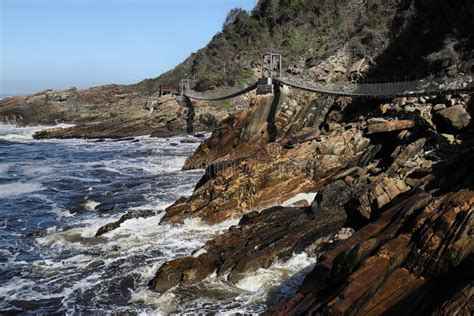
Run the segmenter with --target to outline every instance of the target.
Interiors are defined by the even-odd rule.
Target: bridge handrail
[[[188,93],[184,93],[185,96],[191,99],[209,101],[216,101],[228,99],[236,97],[240,95],[242,95],[256,89],[258,81],[244,88],[230,93],[214,96],[210,96],[200,95]]]
[[[398,97],[415,96],[430,95],[442,93],[463,92],[469,92],[474,90],[474,76],[472,74],[454,78],[447,79],[445,78],[426,78],[419,80],[384,83],[363,83],[359,84],[347,83],[344,84],[323,86],[319,85],[309,85],[305,83],[297,83],[284,78],[277,78],[275,80],[285,85],[311,92],[321,93],[330,95],[345,96],[370,97]]]

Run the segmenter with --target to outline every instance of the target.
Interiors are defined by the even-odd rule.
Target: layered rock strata
[[[215,223],[231,217],[242,216],[239,224],[209,241],[192,255],[167,262],[158,270],[152,284],[160,293],[174,286],[188,286],[199,282],[214,273],[235,283],[247,272],[268,267],[277,260],[286,260],[292,253],[317,250],[319,257],[317,264],[294,295],[285,302],[268,308],[270,314],[336,314],[429,313],[444,315],[449,312],[465,313],[472,305],[472,278],[474,178],[471,163],[474,156],[471,122],[456,131],[435,118],[441,101],[447,109],[460,104],[467,113],[471,109],[466,96],[436,97],[386,103],[375,106],[362,117],[354,115],[357,103],[344,98],[309,97],[304,93],[286,90],[284,99],[277,102],[261,97],[254,100],[252,106],[226,120],[187,162],[185,168],[193,167],[198,159],[208,168],[191,197],[181,199],[167,209],[162,221],[166,223],[179,223],[189,217],[198,217],[209,223]],[[311,205],[298,207],[267,207],[281,204],[302,192],[318,192]],[[326,247],[314,247],[320,237],[334,236],[341,227],[351,228],[356,232],[346,240],[337,241]],[[451,285],[448,289],[439,285],[449,281]],[[264,110],[270,104],[276,107],[271,111]],[[461,112],[460,121],[467,120],[467,116]],[[292,163],[298,167],[285,172]],[[298,114],[312,112],[313,116]]]

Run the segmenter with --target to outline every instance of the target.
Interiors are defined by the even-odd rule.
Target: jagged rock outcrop
[[[166,262],[157,272],[152,284],[160,293],[174,286],[188,286],[198,283],[214,272],[234,283],[238,282],[246,272],[268,267],[276,260],[285,260],[289,253],[312,249],[318,238],[332,236],[342,227],[355,229],[355,233],[347,239],[326,247],[315,247],[321,253],[317,264],[294,295],[285,302],[269,309],[269,314],[294,315],[319,313],[345,315],[396,313],[425,313],[442,314],[452,310],[467,311],[472,296],[470,284],[463,281],[466,274],[472,275],[472,270],[466,270],[472,260],[474,248],[473,227],[474,192],[473,169],[469,161],[474,158],[472,132],[467,126],[461,129],[452,143],[438,131],[438,122],[429,120],[435,98],[411,99],[395,111],[381,111],[377,106],[365,117],[359,117],[349,123],[329,114],[333,111],[343,111],[349,102],[335,98],[320,116],[301,120],[288,117],[285,125],[275,119],[273,139],[266,126],[253,129],[263,136],[255,139],[262,148],[255,150],[243,141],[241,135],[249,121],[270,122],[265,119],[253,120],[254,109],[243,111],[223,123],[227,130],[218,138],[215,134],[197,150],[196,156],[207,157],[212,162],[191,197],[181,199],[166,210],[163,223],[180,223],[186,218],[196,216],[212,224],[234,216],[243,216],[239,224],[211,240],[191,256]],[[318,192],[311,205],[293,208],[274,207],[258,212],[261,208],[281,204],[285,199],[302,192]],[[282,119],[282,110],[298,93],[290,92],[276,109],[273,117]],[[221,158],[209,144],[232,144]],[[280,168],[285,171],[292,163],[300,167],[287,172],[274,172]],[[447,279],[453,284],[449,291],[440,286]],[[311,102],[306,102],[297,110],[304,114]],[[313,99],[313,105],[321,105],[320,100]]]
[[[250,101],[249,106],[236,113],[230,115],[222,121],[213,132],[210,138],[204,141],[193,155],[186,160],[184,169],[192,169],[204,167],[218,161],[233,160],[247,156],[259,149],[269,141],[267,127],[268,125],[267,120],[270,110],[273,98],[265,96],[254,96]]]
[[[464,155],[433,168],[431,172],[425,173],[415,188],[399,195],[374,221],[364,225],[349,238],[330,251],[323,253],[321,259],[294,296],[287,302],[273,309],[273,313],[284,314],[304,314],[308,313],[370,315],[405,313],[425,313],[445,314],[441,311],[454,307],[449,302],[450,289],[440,286],[445,280],[451,278],[454,287],[461,287],[459,296],[454,295],[453,299],[459,301],[459,310],[466,309],[472,296],[462,294],[469,293],[469,285],[462,282],[467,276],[473,275],[472,260],[474,249],[474,210],[473,171],[472,166],[461,165],[473,158],[473,152],[470,148]],[[449,175],[455,166],[461,166],[459,172]]]
[[[226,119],[214,132],[212,136],[201,144],[195,154],[187,159],[184,169],[191,169],[209,165],[222,161],[236,160],[250,155],[269,142],[280,141],[289,138],[306,128],[306,132],[312,132],[311,137],[319,136],[319,125],[323,123],[326,115],[335,104],[334,98],[290,90],[282,88],[274,98],[267,96],[256,96],[251,99],[248,107]]]
[[[292,148],[287,148],[278,142],[270,143],[247,158],[233,161],[227,161],[210,166],[191,197],[181,199],[166,209],[166,215],[162,218],[162,223],[175,223],[182,222],[185,218],[197,216],[210,223],[215,223],[231,217],[241,215],[252,210],[259,209],[283,202],[299,193],[308,192],[315,192],[324,184],[325,180],[341,166],[358,161],[368,149],[369,139],[363,137],[362,133],[353,127],[345,131],[339,130],[312,140],[293,145]]]
[[[306,278],[298,292],[292,299],[274,310],[280,314],[302,314],[319,312],[330,314],[379,315],[385,313],[425,311],[437,303],[430,298],[429,285],[442,275],[459,266],[472,254],[474,245],[472,231],[474,223],[473,204],[474,191],[462,190],[452,193],[447,193],[436,198],[424,193],[417,193],[409,196],[388,210],[376,221],[362,228],[334,249],[325,253],[314,269]]]

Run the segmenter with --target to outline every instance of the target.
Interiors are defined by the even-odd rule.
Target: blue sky
[[[1,65],[0,94],[22,94],[31,93],[47,88],[59,88],[74,86],[81,88],[111,83],[134,83],[146,78],[156,77],[163,72],[172,68],[187,57],[191,53],[204,46],[221,27],[227,13],[230,9],[238,6],[251,11],[257,0],[0,0],[1,19],[0,52]]]

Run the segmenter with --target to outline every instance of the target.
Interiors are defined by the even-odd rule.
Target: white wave
[[[175,157],[171,158],[167,157],[161,157],[157,156],[148,161],[148,162],[137,165],[135,165],[136,167],[141,169],[146,172],[150,173],[155,174],[166,172],[173,172],[180,171],[187,157]],[[132,163],[132,168],[134,165]]]
[[[307,253],[314,253],[309,246],[307,251],[295,254],[288,260],[278,260],[268,268],[261,268],[255,271],[247,273],[241,280],[234,284],[227,280],[227,275],[217,277],[215,273],[191,288],[183,289],[176,287],[161,294],[145,288],[141,288],[133,293],[131,303],[145,303],[155,306],[155,312],[161,314],[180,313],[184,314],[200,312],[221,315],[250,314],[259,314],[264,312],[269,306],[273,306],[294,294],[303,281],[305,277],[317,263],[317,257]],[[330,243],[334,240],[348,238],[354,231],[349,228],[342,228],[335,236],[320,238],[316,243],[325,241]],[[148,281],[154,276],[157,266],[144,273]],[[223,293],[225,298],[212,297],[212,293],[217,293],[218,297],[222,297]]]
[[[45,189],[42,185],[41,183],[33,182],[13,182],[15,183],[4,184],[0,184],[0,197],[2,198],[13,197],[25,194],[43,190]]]
[[[132,297],[129,303],[145,303],[156,307],[156,314],[183,313],[190,313],[200,312],[199,307],[206,306],[212,310],[220,310],[219,315],[233,315],[237,313],[243,314],[263,312],[266,307],[265,303],[285,298],[294,293],[302,282],[306,274],[316,263],[316,257],[310,256],[305,252],[293,255],[289,260],[282,260],[275,262],[270,268],[262,269],[249,273],[235,285],[226,280],[227,276],[216,277],[215,273],[196,285],[195,297],[183,299],[181,289],[173,288],[161,294],[147,288],[139,288],[132,293]],[[144,268],[137,270],[145,280],[151,280],[160,264],[156,264],[150,268]],[[224,293],[227,298],[220,300],[205,296],[200,296],[201,290],[205,293]],[[268,297],[270,290],[273,297]]]
[[[92,200],[87,200],[87,201],[84,205],[85,209],[89,211],[94,211],[97,206],[101,204],[100,203]]]
[[[62,275],[56,271],[75,271],[79,275],[87,266],[99,261],[102,267],[94,272],[94,277],[82,278],[78,281],[67,281],[71,288],[89,289],[99,282],[110,266],[115,266],[136,255],[159,251],[160,255],[145,262],[124,273],[132,273],[139,276],[135,281],[142,285],[132,293],[130,303],[135,304],[144,303],[154,305],[153,301],[164,308],[171,308],[179,302],[173,298],[174,294],[162,296],[155,292],[148,289],[147,284],[162,263],[176,257],[190,255],[194,249],[201,247],[205,241],[217,234],[226,230],[230,226],[237,223],[238,219],[231,219],[219,224],[210,226],[197,219],[190,219],[179,225],[158,225],[164,213],[152,217],[132,219],[126,221],[118,228],[100,237],[94,237],[97,229],[106,223],[117,220],[120,216],[104,219],[96,218],[89,218],[81,222],[81,227],[58,232],[50,229],[50,235],[36,239],[37,243],[52,250],[57,249],[61,252],[65,250],[73,251],[74,256],[63,260],[45,259],[36,262],[33,268],[40,270],[45,277],[44,281],[52,286],[56,283],[61,284],[68,275]],[[46,294],[36,293],[33,287],[19,289],[15,297],[42,297]],[[64,291],[60,293],[66,297],[64,301],[73,300],[69,292]],[[12,297],[11,291],[8,298]],[[161,208],[167,205],[162,204]]]
[[[309,193],[300,193],[289,199],[285,201],[280,205],[285,206],[289,206],[297,202],[302,200],[306,200],[310,206],[317,194],[316,192],[311,192]]]
[[[265,269],[260,269],[247,275],[244,279],[240,280],[236,285],[240,289],[251,292],[256,292],[262,289],[268,289],[274,286],[278,286],[279,285],[296,273],[316,263],[316,257],[312,257],[303,251],[302,253],[294,255],[287,261],[278,261],[269,268]],[[299,282],[302,280],[298,280],[295,282]]]
[[[63,305],[68,308],[76,303],[78,293],[90,289],[96,289],[98,283],[108,284],[111,270],[118,270],[117,280],[130,273],[138,276],[136,291],[149,291],[146,285],[162,263],[176,257],[190,255],[194,249],[201,247],[210,238],[236,223],[237,219],[213,226],[209,226],[196,219],[187,220],[183,225],[158,225],[164,210],[171,198],[162,196],[167,194],[174,199],[175,195],[191,195],[198,174],[179,171],[186,157],[199,144],[181,144],[177,146],[170,146],[171,142],[179,143],[179,139],[161,140],[154,138],[141,137],[137,143],[107,141],[98,143],[87,140],[41,140],[41,142],[61,144],[61,148],[68,146],[82,152],[106,153],[105,157],[115,157],[107,163],[102,160],[63,165],[57,158],[34,161],[25,160],[14,164],[1,164],[0,169],[6,173],[13,167],[19,170],[19,175],[34,179],[34,181],[4,186],[0,186],[0,195],[14,196],[28,193],[28,196],[44,200],[48,206],[49,212],[56,214],[61,223],[57,226],[50,226],[43,231],[47,234],[36,238],[34,247],[41,255],[29,262],[16,261],[16,256],[10,255],[12,265],[25,269],[25,276],[34,281],[29,283],[13,278],[2,284],[4,303],[15,299],[36,300],[46,298],[60,297]],[[146,173],[159,175],[168,172],[181,172],[177,177],[180,181],[168,193],[160,192],[144,193],[145,197],[151,203],[132,209],[150,209],[156,211],[157,216],[127,220],[119,228],[100,237],[94,237],[98,228],[108,223],[118,220],[124,213],[106,217],[96,212],[80,213],[71,218],[65,218],[73,215],[68,211],[57,206],[61,201],[55,201],[50,191],[31,193],[45,189],[41,184],[53,180],[72,179],[76,180],[100,182],[100,176],[96,179],[85,172],[85,177],[77,176],[76,170],[86,170],[100,165],[128,175],[135,174],[135,168]],[[88,209],[95,209],[94,201],[85,200]],[[98,289],[97,294],[106,300],[109,294]],[[130,306],[131,310],[147,310],[145,306]],[[115,152],[126,153],[134,150],[134,155],[121,156]],[[4,128],[0,137],[14,133]],[[15,127],[17,135],[27,131]],[[143,155],[135,155],[136,150],[143,151]],[[144,262],[133,261],[145,257]],[[143,254],[153,254],[149,258]],[[182,183],[182,179],[191,179]],[[115,155],[108,155],[107,151]]]
[[[187,157],[183,156],[165,157],[158,151],[156,153],[149,157],[149,159],[138,161],[131,161],[111,160],[101,161],[100,164],[105,166],[100,169],[107,170],[113,172],[121,173],[125,169],[136,169],[151,174],[161,174],[169,172],[175,172],[180,171]]]
[[[36,283],[31,280],[23,279],[19,277],[13,277],[10,281],[10,282],[6,284],[2,284],[0,288],[0,297],[4,297],[11,296],[11,294],[21,290],[27,288],[33,287]]]
[[[15,125],[9,124],[4,124],[0,123],[0,139],[8,141],[25,141],[32,140],[35,133],[47,128],[67,128],[75,125],[69,124],[45,125],[41,125],[21,127]]]

